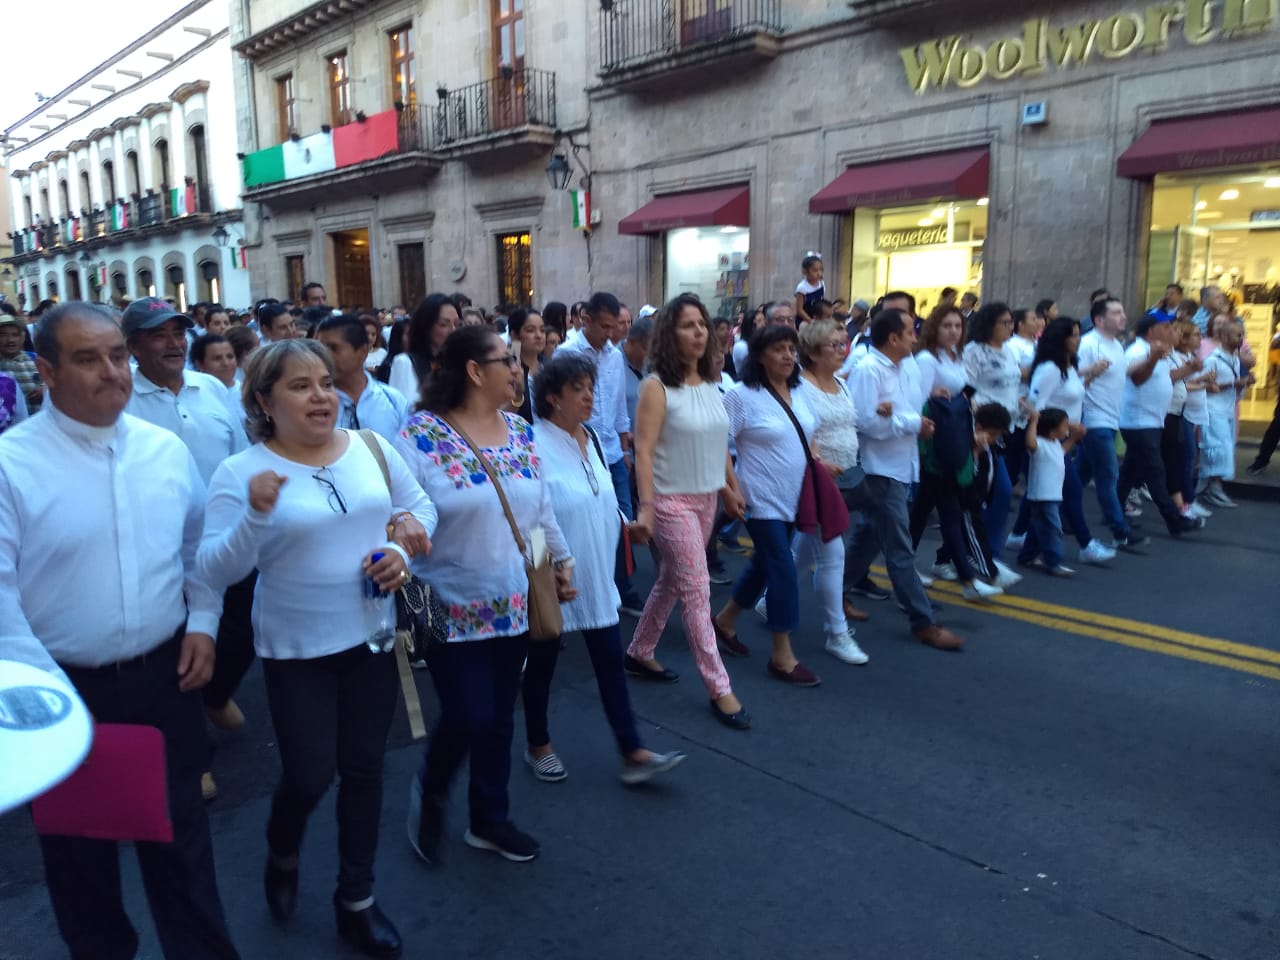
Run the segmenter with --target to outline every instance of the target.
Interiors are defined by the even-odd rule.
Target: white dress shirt
[[[866,474],[887,477],[905,484],[913,483],[919,476],[918,441],[922,418],[921,412],[926,398],[917,364],[895,363],[876,348],[870,346],[850,377],[851,394],[857,417],[861,463]],[[877,406],[886,401],[892,404],[892,413],[888,418],[877,413]]]
[[[627,411],[625,365],[625,358],[620,349],[608,340],[599,352],[593,348],[585,335],[579,332],[579,336],[568,338],[555,352],[578,352],[592,358],[596,364],[596,376],[594,386],[594,404],[591,418],[588,422],[599,439],[606,458],[611,466],[623,458],[620,434],[631,432],[631,424]]]
[[[366,370],[366,385],[355,402],[342,390],[337,390],[340,401],[338,427],[350,429],[370,429],[390,442],[394,442],[396,437],[407,421],[410,414],[410,403],[401,392],[371,377]]]
[[[191,453],[174,434],[125,413],[111,427],[94,427],[67,417],[48,402],[43,411],[0,436],[0,647],[5,655],[52,670],[52,661],[83,667],[97,667],[137,657],[162,645],[186,622],[188,632],[217,635],[222,596],[196,575],[195,556],[203,522],[205,489]]]
[[[792,420],[779,402],[764,388],[738,383],[724,396],[729,423],[729,436],[734,439],[737,449],[736,475],[753,519],[794,522],[808,460]],[[811,443],[818,420],[798,386],[791,391],[791,410],[803,429],[807,443]]]
[[[136,370],[133,376],[133,393],[126,408],[127,412],[178,435],[192,453],[204,484],[208,484],[218,466],[229,456],[247,448],[248,442],[243,426],[243,420],[237,421],[229,409],[227,388],[213,376],[192,370],[183,370],[183,388],[175,395],[171,390],[153,383]]]

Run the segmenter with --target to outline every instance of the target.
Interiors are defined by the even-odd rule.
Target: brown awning
[[[1159,174],[1219,167],[1229,167],[1280,161],[1280,105],[1267,108],[1202,115],[1154,122],[1117,160],[1117,175],[1130,178],[1143,178]]]
[[[952,152],[910,157],[850,167],[809,201],[810,213],[841,213],[860,207],[878,207],[951,198],[980,198],[989,195],[989,149],[980,148]]]
[[[659,196],[619,222],[620,233],[637,235],[652,234],[685,227],[712,226],[749,226],[750,204],[749,187],[735,187]]]

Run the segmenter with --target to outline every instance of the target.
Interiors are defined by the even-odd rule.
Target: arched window
[[[136,151],[131,150],[126,153],[126,160],[127,186],[132,188],[130,192],[136,196],[141,195],[142,191],[140,176],[140,168],[138,155]]]
[[[156,189],[167,189],[171,184],[169,146],[166,139],[160,139],[154,142]]]
[[[210,187],[205,129],[202,125],[192,126],[189,132],[190,140],[190,154],[193,159],[189,168],[193,168],[196,185],[196,212],[213,212]]]
[[[80,204],[82,209],[90,210],[96,206],[93,202],[90,177],[87,171],[80,172]]]
[[[113,204],[116,200],[115,174],[113,161],[107,160],[102,163],[102,193],[104,206]]]
[[[60,204],[60,210],[64,217],[70,217],[76,214],[71,209],[68,181],[64,180],[60,180],[58,185]]]

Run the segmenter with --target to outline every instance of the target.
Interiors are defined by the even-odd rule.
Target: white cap
[[[644,319],[657,313],[657,308],[649,304],[646,304],[640,308],[638,315],[638,319]]]
[[[70,775],[83,761],[92,743],[92,722],[86,707],[75,691],[62,677],[27,664],[9,660],[0,660],[0,769],[5,773],[0,779],[0,814],[10,810],[49,790]]]

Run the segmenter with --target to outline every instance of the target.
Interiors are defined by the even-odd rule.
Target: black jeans
[[[274,795],[266,833],[270,851],[282,859],[298,855],[309,815],[338,775],[337,818],[339,858],[338,893],[350,903],[371,897],[383,791],[383,757],[399,691],[395,659],[391,654],[373,654],[364,643],[345,651],[312,659],[285,660],[263,658],[263,674],[282,765],[282,777]]]
[[[1265,431],[1258,453],[1253,464],[1263,468],[1268,465],[1280,442],[1280,399],[1278,399],[1272,420]]]
[[[1163,459],[1161,454],[1162,428],[1140,429],[1122,428],[1121,432],[1126,446],[1125,456],[1121,465],[1117,491],[1119,502],[1123,505],[1130,492],[1139,485],[1145,484],[1169,531],[1176,534],[1181,532],[1182,516],[1169,495]]]
[[[621,754],[625,756],[643,747],[636,729],[623,667],[623,650],[619,624],[582,632],[593,668],[601,701]],[[559,641],[530,644],[522,687],[527,740],[531,748],[545,746],[551,742],[547,716],[551,684],[560,651]]]
[[[916,497],[912,503],[909,523],[913,549],[918,547],[931,512],[937,511],[944,548],[938,551],[939,563],[944,562],[943,557],[949,558],[954,565],[960,582],[969,583],[979,575],[971,558],[982,555],[982,547],[967,538],[973,531],[972,525],[966,522],[967,514],[961,503],[961,490],[955,476],[942,476],[922,470]]]
[[[209,826],[199,786],[205,753],[203,713],[199,693],[178,690],[177,671],[182,632],[143,657],[99,668],[62,667],[97,722],[154,725],[164,734],[170,814],[174,831],[173,843],[135,843],[143,883],[164,956],[169,960],[236,960],[238,954],[230,939],[217,887]],[[138,937],[123,907],[117,842],[49,836],[40,838],[47,884],[59,928],[73,960],[127,960],[136,956]]]
[[[244,580],[229,587],[224,594],[222,615],[216,639],[217,651],[213,676],[202,692],[204,704],[211,708],[222,708],[233,695],[254,660],[254,636],[252,622],[252,607],[258,574],[256,570]]]
[[[520,672],[530,645],[528,633],[513,637],[448,642],[435,646],[430,655],[431,675],[441,707],[440,719],[428,742],[422,779],[424,795],[444,797],[463,760],[470,758],[469,808],[472,827],[503,823],[509,820],[508,782],[510,774],[514,704],[520,688]]]

